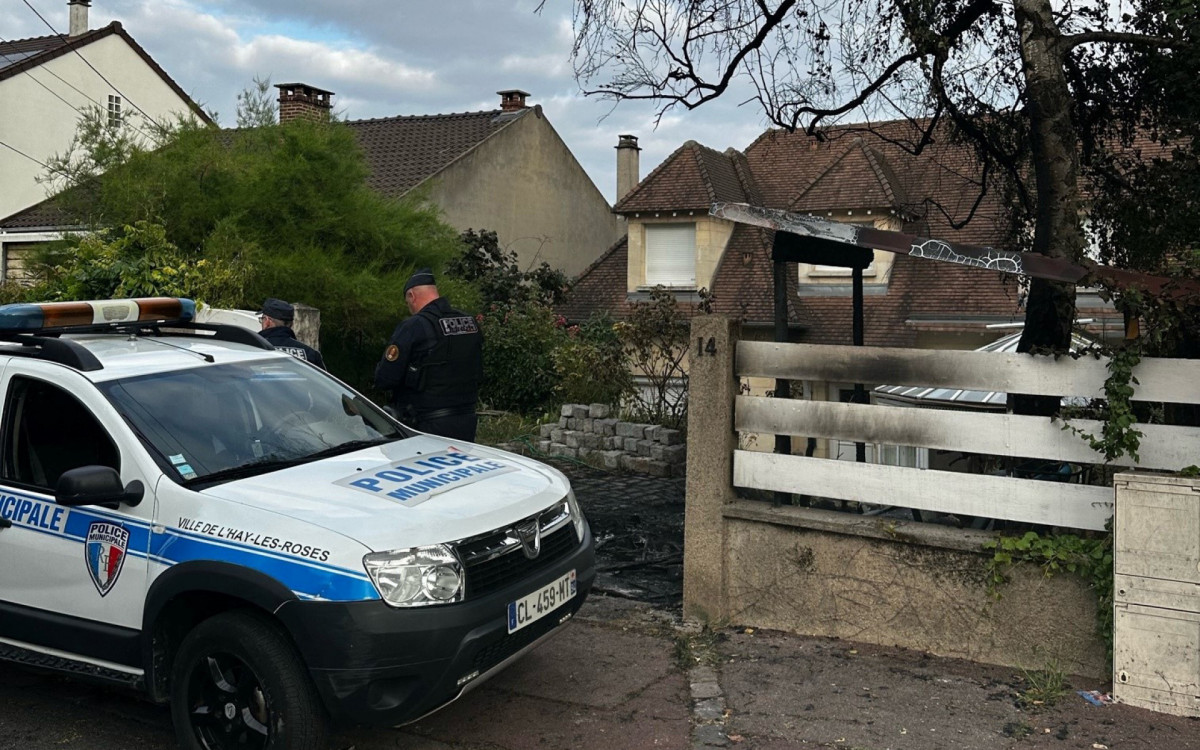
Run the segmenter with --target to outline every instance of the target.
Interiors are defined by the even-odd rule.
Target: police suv
[[[133,687],[170,706],[179,742],[187,748],[318,748],[329,723],[393,725],[411,721],[452,701],[554,632],[578,610],[594,578],[593,540],[566,478],[554,469],[508,453],[413,432],[325,372],[275,350],[258,335],[240,328],[196,323],[190,299],[159,298],[0,306],[0,658]]]

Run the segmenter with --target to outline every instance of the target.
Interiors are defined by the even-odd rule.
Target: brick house
[[[998,196],[991,192],[976,206],[978,173],[969,149],[940,137],[918,157],[903,147],[920,137],[912,122],[900,121],[873,125],[884,140],[848,126],[825,130],[824,139],[769,129],[744,150],[719,152],[692,141],[683,144],[618,201],[613,210],[626,218],[629,232],[581,274],[561,313],[575,321],[603,311],[619,319],[657,283],[672,289],[679,303],[693,310],[700,288],[713,292],[713,311],[740,318],[747,336],[770,340],[774,322],[772,232],[707,215],[715,201],[753,204],[985,247],[1001,242],[1006,226],[1005,207]],[[917,348],[976,349],[1010,333],[1023,321],[1022,290],[1016,278],[1002,274],[877,251],[864,274],[865,345]],[[848,345],[852,343],[852,281],[849,268],[790,263],[786,278],[789,312],[789,341]],[[1119,338],[1123,327],[1119,316],[1092,291],[1080,289],[1078,297],[1079,314],[1093,336]],[[846,401],[853,384],[805,382],[804,398]],[[773,387],[764,382],[750,384],[756,391]]]
[[[855,131],[852,126],[827,130],[823,141],[800,133],[768,130],[743,151],[718,152],[693,141],[686,142],[617,202],[613,210],[627,219],[629,233],[582,273],[561,312],[572,320],[603,310],[619,318],[630,303],[645,299],[650,288],[659,283],[673,290],[682,304],[696,300],[696,291],[705,287],[714,294],[714,311],[739,317],[750,329],[769,328],[773,322],[771,232],[707,215],[714,201],[743,202],[975,245],[997,245],[1005,232],[1005,207],[991,191],[971,213],[978,192],[971,154],[963,146],[941,141],[915,157],[898,144],[916,140],[918,133],[910,122],[900,121],[873,126],[895,144]],[[864,273],[865,344],[879,346],[972,349],[1004,335],[988,326],[1021,322],[1020,289],[1014,277],[879,251]],[[788,285],[791,340],[810,343],[851,344],[851,271],[837,267],[789,264]],[[1094,318],[1090,331],[1101,336],[1120,336],[1120,321],[1092,292],[1079,290],[1080,315]]]

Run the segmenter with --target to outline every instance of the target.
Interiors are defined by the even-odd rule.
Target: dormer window
[[[645,281],[647,287],[660,285],[671,288],[683,288],[694,289],[696,285],[696,226],[694,222],[680,223],[649,224],[645,226],[646,245]]]
[[[122,122],[122,100],[120,96],[112,95],[108,95],[108,123],[109,127],[114,128],[119,127]]]

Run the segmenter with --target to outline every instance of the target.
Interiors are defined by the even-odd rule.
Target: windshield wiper
[[[184,486],[189,486],[213,483],[257,475],[307,462],[310,458],[306,456],[283,459],[272,456],[268,456],[246,463],[183,481]]]
[[[386,437],[382,436],[376,438],[353,440],[312,453],[304,457],[304,460],[320,459],[343,454],[401,439],[397,437]]]

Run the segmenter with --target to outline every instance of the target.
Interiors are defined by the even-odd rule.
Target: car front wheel
[[[317,750],[326,747],[327,719],[298,653],[284,633],[268,619],[249,611],[226,612],[199,623],[184,639],[171,669],[171,712],[180,747],[198,750],[224,750],[231,748]]]

